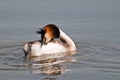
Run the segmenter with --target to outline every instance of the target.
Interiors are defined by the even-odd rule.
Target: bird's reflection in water
[[[41,68],[41,72],[49,75],[58,75],[64,73],[66,69],[64,66],[65,65],[61,65],[57,64],[55,65],[45,66]]]
[[[57,78],[45,77],[47,78],[43,78],[42,80],[57,80]]]
[[[43,55],[41,59],[41,57],[37,58],[39,57],[35,58],[37,57],[30,59],[31,60],[29,64],[30,70],[30,72],[35,73],[45,74],[50,75],[59,75],[63,73],[64,73],[70,69],[67,69],[67,67],[66,63],[68,63],[76,61],[75,58],[74,58],[70,56],[63,56],[65,57],[58,55],[57,54],[58,57],[55,56],[55,54],[53,58],[50,54],[49,57],[46,58],[45,54],[44,57]],[[42,79],[45,80],[57,80],[55,79]]]

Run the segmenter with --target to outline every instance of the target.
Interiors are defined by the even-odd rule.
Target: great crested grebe
[[[76,47],[72,39],[69,37],[60,29],[55,25],[53,24],[49,24],[47,25],[38,31],[37,30],[37,34],[41,34],[41,40],[39,40],[28,42],[24,44],[23,49],[25,53],[25,56],[41,56],[43,54],[51,54],[55,53],[56,54],[64,52],[72,52],[76,51]]]

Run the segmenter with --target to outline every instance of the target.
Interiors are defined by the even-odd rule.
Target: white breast
[[[41,47],[41,43],[36,43],[38,44],[32,44],[31,49],[31,54],[35,56],[39,56],[43,54],[51,54],[56,53],[57,54],[63,52],[67,52],[67,50],[62,44],[54,43],[49,43],[46,45],[42,45]]]

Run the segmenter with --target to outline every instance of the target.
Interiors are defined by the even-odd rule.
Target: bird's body
[[[66,35],[63,31],[54,25],[51,24],[46,26],[43,28],[43,33],[41,32],[37,32],[41,34],[41,40],[31,41],[33,42],[28,42],[24,44],[23,49],[24,51],[26,56],[40,56],[44,54],[54,54],[52,53],[58,54],[64,52],[71,52],[76,51],[76,47],[72,39]]]

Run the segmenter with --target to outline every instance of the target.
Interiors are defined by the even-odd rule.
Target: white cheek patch
[[[44,39],[45,37],[45,43],[47,43],[53,38],[49,36],[50,35],[46,33]]]

